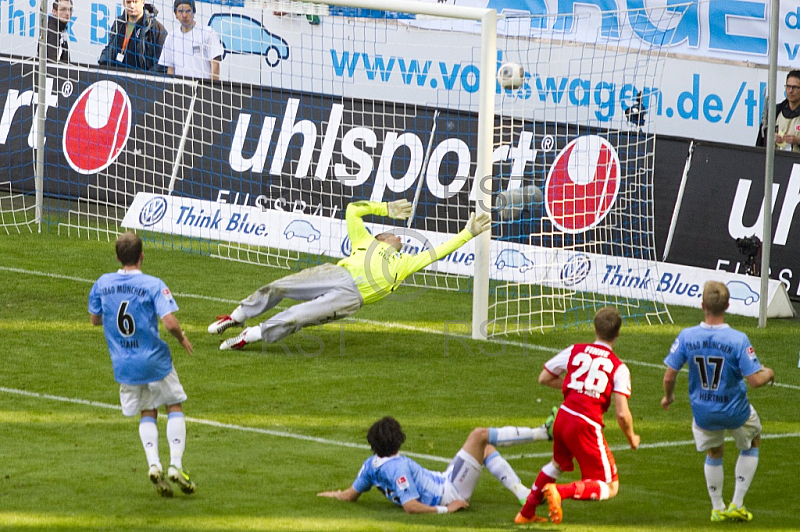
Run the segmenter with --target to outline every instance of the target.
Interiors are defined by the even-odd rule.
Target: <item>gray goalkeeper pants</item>
[[[363,299],[350,273],[343,267],[327,263],[292,274],[272,282],[260,288],[241,302],[240,308],[248,319],[253,318],[272,308],[285,298],[292,299],[303,302],[292,306],[260,324],[263,341],[272,343],[282,339],[307,326],[318,325],[350,316],[363,306]]]

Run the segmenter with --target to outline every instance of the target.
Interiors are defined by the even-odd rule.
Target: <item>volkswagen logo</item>
[[[578,254],[570,258],[562,268],[560,274],[560,278],[563,284],[567,286],[573,286],[585,280],[588,276],[591,270],[591,261],[585,254]]]
[[[168,204],[166,200],[162,197],[156,197],[149,200],[143,207],[139,215],[139,221],[142,226],[147,227],[154,225],[161,221],[164,217],[166,213]]]

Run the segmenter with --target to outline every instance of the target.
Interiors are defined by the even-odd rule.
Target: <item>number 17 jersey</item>
[[[689,372],[689,394],[694,420],[700,428],[707,430],[735,429],[745,423],[750,415],[750,407],[744,378],[756,372],[762,368],[747,335],[732,328],[728,324],[710,325],[703,323],[682,330],[663,362],[677,372],[686,364]]]
[[[146,384],[164,379],[172,369],[172,359],[167,343],[159,337],[158,319],[178,310],[178,306],[163,281],[158,278],[144,274],[139,270],[120,270],[116,272],[102,275],[93,286],[89,294],[88,309],[90,313],[102,316],[104,333],[107,341],[115,379],[118,383],[132,385]]]
[[[563,405],[603,426],[603,416],[610,406],[612,393],[619,393],[629,397],[631,393],[631,384],[630,373],[627,367],[613,352],[609,346],[600,343],[576,344],[562,351],[545,363],[544,368],[554,375],[559,376],[565,373],[562,391],[565,399]]]

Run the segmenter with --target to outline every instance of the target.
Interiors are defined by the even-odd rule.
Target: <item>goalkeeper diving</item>
[[[362,219],[365,215],[387,216],[396,219],[406,219],[412,214],[412,206],[406,199],[389,202],[358,201],[348,205],[346,211],[347,232],[351,242],[351,255],[341,260],[337,264],[327,263],[294,273],[263,286],[244,299],[229,315],[221,316],[207,328],[210,333],[219,334],[232,327],[243,326],[246,320],[257,317],[274,307],[285,298],[301,301],[255,326],[247,327],[238,335],[223,342],[220,350],[239,349],[250,343],[261,341],[274,343],[308,326],[318,325],[351,316],[363,306],[381,300],[395,290],[403,280],[434,262],[447,256],[490,227],[492,218],[486,213],[472,214],[464,229],[455,236],[436,248],[413,255],[399,252],[402,246],[400,237],[388,232],[372,236],[366,228]]]

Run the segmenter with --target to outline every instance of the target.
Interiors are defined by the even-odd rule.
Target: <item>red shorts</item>
[[[617,469],[613,455],[604,437],[602,426],[586,417],[566,409],[562,406],[556,418],[553,430],[553,458],[562,471],[574,471],[574,465],[573,460],[577,460],[583,480],[598,480],[608,483],[618,480]]]

